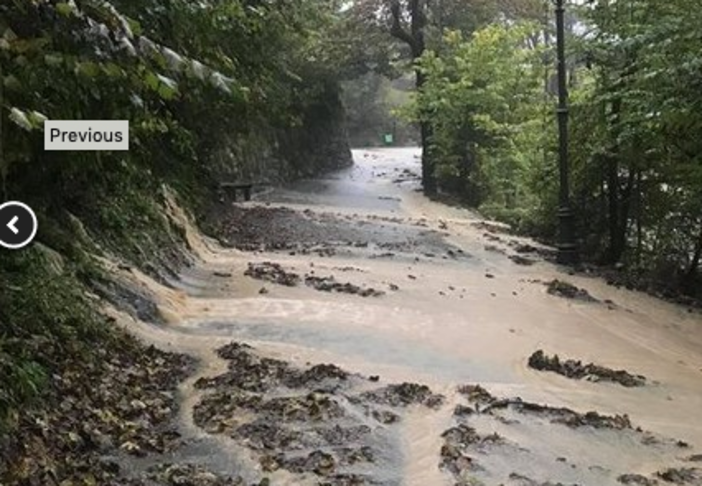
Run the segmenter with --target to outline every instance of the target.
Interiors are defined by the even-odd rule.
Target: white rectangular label
[[[44,125],[44,138],[45,150],[50,151],[129,151],[129,120],[45,120]]]

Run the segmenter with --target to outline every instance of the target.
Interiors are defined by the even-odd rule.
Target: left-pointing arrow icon
[[[17,201],[9,201],[4,203],[0,204],[0,252],[4,249],[16,250],[23,248],[32,242],[37,232],[38,224],[36,216],[32,209],[24,203]]]
[[[19,231],[16,226],[17,221],[18,223],[19,217],[16,216],[12,218],[12,219],[7,225],[7,226],[14,234],[18,234],[20,232]]]

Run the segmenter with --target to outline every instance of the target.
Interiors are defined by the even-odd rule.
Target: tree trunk
[[[627,222],[622,220],[621,216],[619,166],[620,149],[616,140],[619,127],[619,120],[621,109],[621,99],[615,99],[612,104],[612,129],[614,142],[607,157],[608,220],[609,236],[609,247],[607,253],[607,259],[609,263],[615,263],[619,261],[624,251],[624,245],[626,238],[626,228]],[[624,228],[624,238],[622,238],[622,225]]]
[[[635,178],[635,172],[630,169],[628,176],[627,184],[623,191],[621,192],[619,200],[619,221],[613,247],[615,251],[616,261],[619,261],[627,248],[627,244],[629,224],[629,219],[633,189]]]
[[[694,293],[700,263],[702,259],[702,228],[701,226],[695,246],[693,257],[687,269],[682,282],[682,288],[683,292],[689,295],[693,295]]]
[[[643,214],[642,187],[641,188],[642,180],[642,174],[640,169],[636,169],[636,214],[637,212],[636,221],[636,261],[637,265],[641,265],[643,250],[643,225],[642,218]]]
[[[425,42],[424,33],[427,22],[425,8],[426,0],[410,0],[406,6],[410,21],[409,29],[403,25],[402,5],[399,0],[395,0],[389,5],[392,18],[392,23],[390,31],[391,35],[406,43],[411,49],[413,61],[418,60],[423,54],[425,50]],[[431,147],[433,132],[431,124],[427,117],[422,115],[420,121],[420,135],[423,152],[422,159],[422,179],[424,195],[431,197],[437,195],[437,184],[435,174],[435,165]],[[426,76],[417,69],[416,74],[416,88],[419,93],[425,84]]]
[[[437,194],[437,183],[435,175],[435,165],[432,153],[432,147],[433,129],[431,123],[427,118],[423,116],[420,123],[420,133],[422,149],[422,183],[425,196],[432,197]],[[417,91],[421,91],[426,81],[424,74],[418,71],[416,73],[416,83]]]

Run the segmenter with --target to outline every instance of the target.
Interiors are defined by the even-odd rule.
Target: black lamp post
[[[568,116],[569,118],[567,87],[567,79],[565,53],[565,37],[564,0],[554,0],[556,16],[557,60],[558,92],[558,106],[556,111],[558,120],[559,138],[559,171],[560,179],[558,216],[559,222],[558,251],[557,261],[562,264],[576,264],[579,260],[579,256],[575,233],[575,220],[570,201],[568,146]]]

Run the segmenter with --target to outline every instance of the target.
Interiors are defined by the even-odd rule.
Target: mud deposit
[[[313,210],[296,211],[283,207],[253,206],[231,206],[214,218],[213,224],[225,244],[248,252],[282,252],[292,255],[311,255],[323,257],[331,257],[337,255],[360,255],[373,258],[415,255],[419,254],[429,258],[453,259],[467,256],[461,249],[446,242],[441,231],[427,229],[426,220],[355,214],[351,215]]]
[[[668,468],[646,474],[619,472],[609,465],[584,463],[579,456],[568,457],[567,450],[558,447],[565,438],[572,444],[579,440],[591,440],[595,437],[612,442],[636,444],[640,455],[663,453],[676,455],[684,452],[689,447],[686,443],[657,436],[633,425],[627,415],[606,415],[593,411],[581,413],[568,408],[530,402],[519,398],[497,398],[480,385],[466,385],[458,388],[458,393],[465,398],[465,403],[457,405],[454,411],[454,425],[442,434],[443,444],[441,451],[440,467],[453,476],[458,485],[484,484],[534,485],[593,484],[659,484],[663,483],[700,485],[699,470],[690,467]],[[516,439],[526,430],[540,430],[543,438],[553,444],[551,457],[544,457],[544,451],[529,450]],[[548,469],[543,467],[544,461],[553,463]]]
[[[399,454],[396,429],[391,425],[402,421],[402,408],[412,405],[438,407],[444,399],[425,386],[409,383],[377,387],[377,376],[369,378],[347,372],[332,364],[320,364],[302,369],[280,360],[259,356],[251,346],[234,342],[218,350],[218,355],[228,361],[228,371],[216,377],[198,380],[195,387],[206,392],[193,411],[196,424],[213,434],[222,434],[256,454],[262,471],[270,473],[284,469],[296,475],[317,477],[321,484],[339,485],[398,484],[401,478],[387,476],[389,471],[396,470]]]
[[[140,456],[121,450],[134,484],[204,485],[263,484],[278,486],[338,485],[447,486],[551,485],[608,486],[620,484],[699,485],[702,395],[702,317],[649,297],[613,287],[592,276],[567,273],[548,262],[554,250],[513,235],[467,211],[426,200],[416,189],[419,152],[402,149],[358,151],[354,168],[276,190],[253,202],[218,207],[210,221],[228,248],[201,237],[196,229],[185,225],[200,259],[166,287],[141,276],[139,282],[155,295],[162,321],[133,325],[156,342],[198,356],[197,374],[179,386],[180,447]],[[533,351],[557,351],[562,358]]]

